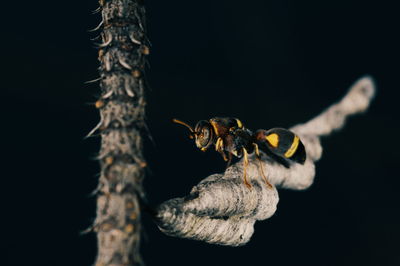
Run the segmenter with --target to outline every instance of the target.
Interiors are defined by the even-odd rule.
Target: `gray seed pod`
[[[254,223],[258,220],[264,220],[270,217],[275,213],[279,199],[276,187],[298,190],[306,189],[312,185],[315,174],[315,167],[314,163],[320,159],[322,154],[322,149],[319,138],[343,127],[347,116],[363,112],[367,109],[375,93],[375,87],[371,78],[365,77],[355,83],[344,98],[307,123],[297,125],[291,128],[301,139],[306,149],[307,157],[305,164],[294,164],[289,169],[276,163],[264,155],[262,164],[263,170],[269,181],[275,187],[269,188],[264,182],[260,174],[259,166],[253,155],[249,155],[249,164],[247,170],[247,177],[252,186],[251,190],[243,184],[243,162],[239,161],[227,169],[224,174],[215,174],[206,178],[191,190],[190,194],[184,198],[175,198],[161,204],[157,210],[157,220],[160,230],[168,235],[178,237],[204,241],[208,243],[232,246],[239,246],[247,243],[254,232]]]

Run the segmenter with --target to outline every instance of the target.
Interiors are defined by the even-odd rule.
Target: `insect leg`
[[[268,180],[267,179],[264,173],[261,161],[261,154],[260,156],[258,145],[255,143],[253,143],[253,145],[255,148],[255,152],[256,156],[259,166],[262,177],[267,185],[271,188],[272,188],[272,186]]]
[[[224,160],[224,161],[228,161],[228,157],[227,159],[224,149],[223,139],[219,137],[216,142],[215,145],[215,150],[221,154]]]
[[[222,150],[220,152],[224,160],[224,161],[228,162],[229,161],[227,157],[226,156],[225,152]]]
[[[221,137],[219,137],[216,142],[215,145],[215,150],[218,151],[222,150],[223,146],[223,141]]]
[[[243,149],[243,153],[244,159],[243,160],[244,164],[243,169],[244,181],[245,185],[249,188],[251,188],[251,184],[247,182],[247,176],[246,169],[248,165],[248,155],[247,151],[243,146],[242,151]]]
[[[228,154],[228,159],[226,168],[228,168],[230,166],[232,159],[232,154],[230,151]]]

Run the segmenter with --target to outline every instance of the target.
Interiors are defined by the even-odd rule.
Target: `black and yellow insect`
[[[264,174],[261,165],[261,160],[262,155],[261,151],[278,163],[288,168],[294,163],[304,164],[306,157],[306,152],[303,144],[297,135],[287,129],[279,128],[273,128],[269,130],[260,129],[253,133],[252,131],[244,127],[241,121],[235,118],[220,117],[216,117],[209,120],[202,120],[197,123],[194,129],[187,124],[174,118],[173,122],[186,126],[191,132],[190,137],[195,139],[196,146],[204,152],[214,144],[215,150],[221,154],[223,158],[229,165],[232,159],[233,155],[239,158],[244,158],[244,182],[250,189],[251,185],[248,182],[246,176],[246,168],[248,164],[248,155],[254,152],[258,160],[262,176],[267,185],[271,186]]]

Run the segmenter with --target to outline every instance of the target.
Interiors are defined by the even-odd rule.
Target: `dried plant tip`
[[[129,224],[125,226],[124,230],[126,233],[130,233],[134,231],[134,225],[133,224]]]
[[[128,209],[132,209],[134,206],[132,202],[130,201],[129,200],[126,204],[126,208]]]
[[[150,53],[150,49],[148,48],[150,47],[144,46],[142,48],[142,53],[145,55],[149,55]]]
[[[105,158],[105,162],[107,165],[111,165],[114,161],[113,157],[112,156],[108,156]]]
[[[136,213],[134,212],[132,212],[129,216],[129,217],[131,220],[135,220],[137,217]]]
[[[102,61],[104,54],[104,49],[99,49],[98,54],[98,60],[101,61]]]
[[[137,78],[141,76],[141,75],[140,71],[136,69],[137,70],[133,70],[132,73],[133,77]]]
[[[103,107],[104,105],[104,101],[100,100],[98,100],[97,102],[96,100],[95,107],[99,109]]]
[[[112,225],[108,223],[105,223],[101,225],[101,230],[106,232],[111,230],[113,227]]]

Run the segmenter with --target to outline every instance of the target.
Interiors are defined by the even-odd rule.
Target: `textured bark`
[[[98,254],[95,265],[99,266],[112,265],[137,265],[142,264],[139,251],[141,225],[139,200],[143,196],[142,181],[145,173],[144,168],[146,164],[142,154],[142,142],[141,133],[145,127],[144,122],[145,101],[144,96],[145,83],[144,79],[145,57],[149,52],[145,32],[145,10],[141,1],[133,0],[100,0],[100,6],[102,21],[99,26],[102,42],[99,46],[100,76],[101,95],[95,105],[100,111],[101,121],[88,135],[99,132],[101,136],[101,147],[98,157],[101,167],[97,203],[97,215],[93,228],[97,232],[98,244]]]
[[[252,185],[252,189],[247,188],[243,182],[243,160],[229,167],[223,174],[215,174],[206,178],[193,188],[189,195],[184,198],[176,198],[165,202],[158,207],[157,214],[159,229],[168,235],[202,241],[214,244],[233,246],[238,246],[246,244],[254,233],[254,223],[259,220],[264,220],[270,217],[275,213],[279,199],[277,188],[300,190],[305,189],[312,185],[315,174],[315,162],[319,160],[322,154],[322,148],[319,137],[327,135],[343,127],[345,121],[348,116],[365,111],[374,95],[375,88],[371,78],[365,77],[354,84],[346,96],[338,103],[333,105],[316,117],[308,122],[291,128],[301,139],[306,149],[307,158],[304,164],[295,164],[288,168],[276,163],[266,156],[262,158],[263,162],[259,166],[253,154],[249,158],[250,163],[247,169],[247,177]],[[273,188],[269,188],[262,180],[259,167],[262,168]]]

